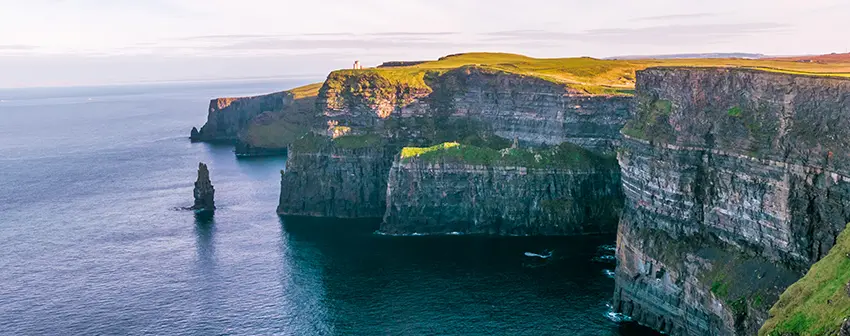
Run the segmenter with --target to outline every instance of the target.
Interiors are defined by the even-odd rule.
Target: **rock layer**
[[[277,212],[281,215],[323,217],[348,218],[381,218],[386,208],[386,182],[394,150],[382,148],[345,149],[332,146],[324,146],[318,149],[306,150],[290,146],[286,167],[282,173],[280,203]]]
[[[540,147],[570,142],[600,153],[611,153],[620,136],[618,131],[629,117],[629,97],[610,95],[593,95],[536,77],[470,66],[443,72],[426,73],[424,85],[400,84],[372,72],[356,71],[339,71],[331,73],[317,96],[317,106],[321,125],[328,125],[330,134],[376,135],[391,145],[382,149],[373,147],[371,154],[353,156],[347,153],[312,151],[297,151],[283,176],[279,213],[338,217],[382,217],[386,208],[387,177],[397,149],[410,145],[432,145],[446,141],[507,142],[503,148],[510,146],[510,139],[516,139],[525,146]],[[356,195],[339,196],[357,190],[365,191]],[[526,233],[539,232],[529,228]]]
[[[251,123],[252,119],[264,112],[271,111],[280,111],[293,100],[292,94],[288,92],[279,92],[270,94],[250,97],[228,98],[219,98],[211,100],[208,113],[207,121],[200,130],[193,129],[189,137],[194,141],[208,141],[235,142],[241,130]]]
[[[644,324],[674,335],[753,335],[767,318],[767,310],[784,288],[800,277],[810,265],[826,254],[850,216],[850,122],[850,80],[735,69],[693,68],[656,68],[638,72],[635,118],[622,131],[627,135],[619,154],[626,203],[618,234],[615,309]]]
[[[192,210],[203,212],[211,212],[216,209],[214,199],[215,190],[211,182],[209,172],[207,165],[203,163],[199,163],[198,173],[198,177],[194,185],[194,189],[193,193],[194,197],[194,203]]]
[[[394,161],[389,177],[387,209],[380,231],[390,234],[443,234],[455,232],[478,234],[511,235],[570,235],[615,232],[623,199],[619,184],[619,175],[612,167],[616,163],[590,168],[534,168],[492,165],[475,165],[446,162],[426,162],[414,158],[406,162]]]

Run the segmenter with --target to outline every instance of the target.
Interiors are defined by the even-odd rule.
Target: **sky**
[[[850,10],[850,0],[529,0],[517,1],[495,0],[296,0],[0,0],[0,88],[121,84],[126,83],[301,76],[322,78],[330,70],[347,67],[356,59],[368,66],[391,60],[425,60],[460,52],[491,51],[518,53],[536,57],[610,56],[721,52],[741,52],[780,55],[818,54],[850,51],[845,22]]]

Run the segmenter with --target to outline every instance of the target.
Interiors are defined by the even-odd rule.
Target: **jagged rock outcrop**
[[[293,95],[288,92],[277,92],[271,94],[249,97],[227,98],[219,98],[211,100],[206,124],[199,130],[193,129],[189,136],[193,141],[226,142],[235,142],[238,138],[239,132],[248,125],[256,116],[268,111],[280,111],[293,101]]]
[[[476,234],[511,235],[571,235],[615,232],[622,205],[622,197],[616,163],[612,158],[591,158],[588,153],[587,161],[572,165],[553,164],[543,165],[492,163],[471,163],[452,158],[429,159],[417,157],[405,158],[398,157],[390,170],[387,194],[387,209],[380,231],[389,234],[445,234],[454,232]]]
[[[214,199],[215,190],[210,179],[210,174],[207,165],[203,163],[199,163],[198,173],[198,177],[194,185],[194,206],[190,209],[200,212],[211,212],[216,209]]]
[[[388,173],[397,150],[408,145],[431,145],[450,140],[505,149],[510,146],[510,139],[518,139],[523,146],[540,147],[570,142],[599,153],[611,154],[620,136],[619,130],[629,117],[629,97],[614,95],[593,95],[536,77],[472,66],[467,66],[445,72],[425,73],[423,83],[391,80],[374,71],[336,71],[329,76],[319,93],[316,102],[320,121],[315,125],[327,125],[329,132],[335,136],[346,134],[379,136],[389,144],[380,154],[358,155],[354,158],[346,154],[299,151],[296,158],[290,152],[291,163],[283,177],[281,200],[278,212],[282,214],[295,214],[351,217],[356,216],[381,217],[386,206],[386,199],[356,203],[365,209],[358,212],[348,208],[355,205],[351,196],[340,202],[339,187],[331,189],[326,186],[337,186],[343,176],[348,190],[386,189]],[[317,204],[321,209],[306,210],[309,204]],[[384,180],[375,180],[378,168]],[[362,170],[348,162],[370,168]]]
[[[641,323],[673,335],[753,335],[767,318],[767,310],[783,289],[801,277],[809,266],[827,253],[850,216],[850,80],[739,69],[698,68],[652,68],[638,73],[635,118],[624,127],[625,138],[619,156],[626,202],[618,233],[616,284],[614,308]]]

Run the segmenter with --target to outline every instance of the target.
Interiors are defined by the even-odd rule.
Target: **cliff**
[[[382,140],[355,152],[331,147],[317,147],[305,151],[290,147],[290,161],[282,179],[282,194],[278,213],[338,217],[382,217],[386,208],[387,179],[393,160],[403,146],[427,146],[448,141],[498,150],[509,147],[513,138],[526,146],[544,148],[570,141],[600,153],[613,153],[613,146],[620,136],[618,131],[627,120],[629,113],[629,98],[621,95],[608,94],[592,95],[543,78],[477,66],[463,66],[450,69],[395,68],[339,71],[331,73],[317,96],[318,124],[327,125],[326,139],[350,136],[374,137]],[[339,183],[345,183],[346,192],[365,191],[356,195],[340,196]],[[616,167],[608,164],[609,176],[616,176]],[[569,214],[571,223],[580,219],[578,214]],[[355,212],[356,205],[364,208]],[[505,170],[505,179],[511,175]],[[555,232],[546,229],[539,232]]]
[[[258,156],[286,154],[288,145],[318,126],[318,121],[316,113],[316,97],[322,84],[316,83],[292,89],[285,92],[287,97],[279,110],[275,110],[263,112],[252,118],[248,124],[242,127],[238,133],[238,140],[235,147],[236,156]]]
[[[835,245],[823,259],[814,264],[805,276],[786,290],[770,310],[770,318],[760,330],[758,335],[850,335],[850,276],[850,230],[846,229],[837,237]]]
[[[615,232],[622,204],[618,172],[613,158],[604,158],[566,143],[552,150],[506,149],[502,151],[450,143],[429,148],[404,148],[390,170],[387,194],[387,207],[381,231],[390,234],[443,234],[455,232],[478,234],[519,235],[568,235]]]
[[[810,265],[825,255],[835,243],[835,238],[850,218],[850,139],[847,135],[850,119],[850,80],[846,79],[727,68],[653,68],[637,73],[635,117],[623,128],[624,140],[618,156],[626,201],[618,233],[615,309],[646,325],[674,335],[754,335],[767,318],[767,310],[783,289],[798,279]]]
[[[444,141],[454,141],[473,133],[486,133],[509,139],[518,139],[524,144],[535,146],[557,145],[563,142],[571,142],[595,151],[611,153],[619,136],[619,131],[629,118],[631,98],[613,91],[598,90],[604,94],[593,94],[541,77],[515,73],[479,66],[465,66],[453,69],[408,73],[408,69],[373,71],[339,71],[331,74],[319,94],[320,107],[327,122],[350,128],[356,132],[373,132],[398,139],[405,144],[418,143],[434,144]]]
[[[277,212],[281,215],[346,218],[381,218],[385,210],[387,176],[395,151],[382,145],[374,144],[359,136],[340,137],[334,140],[310,133],[290,145],[286,168],[282,173],[280,201]]]
[[[270,94],[251,97],[227,98],[219,98],[211,100],[209,107],[207,121],[199,131],[190,133],[190,138],[194,141],[216,141],[235,142],[240,131],[251,122],[253,118],[267,111],[281,111],[285,105],[292,103],[293,95],[287,92],[279,92]]]

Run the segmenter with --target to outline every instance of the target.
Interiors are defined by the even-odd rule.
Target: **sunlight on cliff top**
[[[587,57],[542,59],[507,53],[469,53],[446,56],[435,61],[430,61],[408,66],[373,68],[358,70],[340,70],[335,73],[351,76],[367,74],[381,77],[392,85],[428,89],[426,78],[429,73],[438,75],[465,66],[475,66],[480,68],[539,78],[554,83],[564,85],[577,93],[593,95],[631,95],[635,84],[635,72],[649,67],[660,66],[711,67],[741,67],[765,71],[805,75],[816,75],[850,77],[850,63],[817,63],[775,59],[649,59],[627,60],[604,60]]]
[[[414,159],[422,162],[435,163],[451,163],[494,166],[509,166],[531,168],[567,168],[594,169],[609,166],[617,166],[614,157],[605,157],[569,143],[565,143],[547,148],[505,148],[500,150],[461,144],[457,142],[448,142],[438,145],[424,148],[416,147],[407,147],[402,149],[401,156],[401,162],[409,162]]]
[[[847,286],[850,276],[850,229],[845,229],[838,237],[836,243],[827,256],[812,266],[806,275],[800,280],[788,288],[781,296],[779,300],[770,310],[770,318],[760,330],[759,335],[837,335],[844,319],[850,316],[850,297]]]

